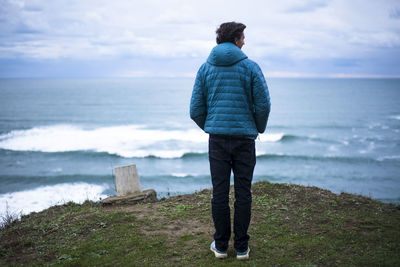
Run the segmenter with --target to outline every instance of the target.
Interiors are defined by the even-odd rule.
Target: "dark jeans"
[[[247,250],[249,237],[247,232],[250,223],[252,198],[251,191],[251,185],[254,168],[256,163],[255,148],[255,141],[241,137],[228,136],[210,135],[209,142],[209,154],[210,168],[213,186],[212,213],[215,229],[214,239],[218,250],[225,251],[227,250],[231,232],[230,210],[229,203],[229,192],[231,171],[233,171],[234,177],[235,200],[234,207],[234,247],[236,251],[243,252]]]

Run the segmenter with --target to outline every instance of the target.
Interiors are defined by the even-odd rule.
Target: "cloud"
[[[14,33],[19,34],[35,34],[40,33],[40,31],[32,27],[21,22],[17,25],[16,26],[14,30]]]
[[[400,19],[400,8],[392,8],[390,11],[389,17],[395,19]]]
[[[292,6],[286,9],[286,12],[290,13],[307,12],[313,12],[320,8],[323,8],[328,6],[329,1],[325,0],[313,0],[311,1],[302,1],[299,3],[295,4]]]
[[[245,3],[241,1],[222,1],[218,0],[186,1],[173,0],[159,1],[154,0],[144,1],[67,0],[49,1],[0,0],[0,61],[5,62],[13,62],[13,70],[26,69],[30,66],[50,70],[46,66],[47,61],[49,66],[66,62],[65,68],[73,66],[79,69],[73,61],[92,69],[91,61],[100,64],[110,64],[114,67],[103,66],[103,75],[144,76],[154,73],[169,76],[189,75],[205,60],[215,43],[215,30],[221,22],[236,20],[246,23],[246,44],[242,50],[272,73],[300,75],[330,75],[347,71],[369,74],[373,71],[379,74],[386,74],[388,62],[400,72],[399,59],[381,60],[376,61],[377,57],[399,57],[400,38],[399,11],[396,1],[387,0],[383,1],[348,1],[342,0],[278,1],[249,0]],[[372,70],[372,61],[381,62]],[[64,69],[66,73],[72,74],[73,70]]]

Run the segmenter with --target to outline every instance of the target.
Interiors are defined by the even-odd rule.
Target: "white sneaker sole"
[[[210,249],[215,255],[215,257],[220,259],[227,258],[227,254],[223,254],[219,253],[211,248]]]
[[[246,255],[237,255],[237,259],[240,260],[245,260],[249,259],[249,255],[250,249],[248,249],[248,251]]]

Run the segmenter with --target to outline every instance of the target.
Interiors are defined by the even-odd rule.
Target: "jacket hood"
[[[241,49],[236,46],[235,44],[228,42],[224,43],[222,43],[214,47],[211,52],[207,60],[207,62],[213,65],[218,66],[227,66],[232,65],[242,60],[247,58],[247,56],[243,53]]]

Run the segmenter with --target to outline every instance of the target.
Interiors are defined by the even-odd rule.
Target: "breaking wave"
[[[63,125],[58,125],[38,127],[24,130],[16,130],[0,135],[0,149],[15,151],[29,151],[55,153],[72,152],[80,151],[87,153],[105,153],[122,157],[129,158],[155,157],[160,158],[172,158],[191,157],[205,152],[208,135],[200,130],[196,129],[182,130],[173,130],[151,129],[146,128],[140,125],[131,125],[113,126],[93,128],[85,128],[81,126],[61,124]],[[258,142],[284,142],[302,138],[282,133],[268,133],[260,135]]]

